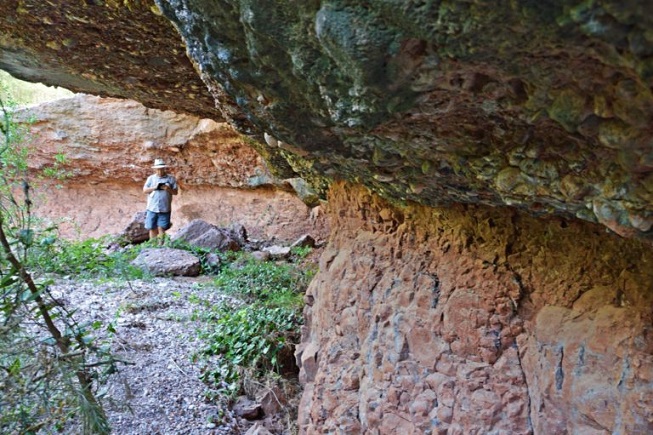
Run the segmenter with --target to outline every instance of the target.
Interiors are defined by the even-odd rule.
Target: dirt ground
[[[119,372],[111,376],[106,386],[109,399],[106,407],[113,433],[119,435],[224,434],[243,434],[252,423],[237,417],[228,409],[226,400],[214,395],[200,379],[201,364],[192,362],[192,355],[202,346],[195,335],[200,323],[194,315],[204,306],[228,297],[217,292],[207,285],[207,278],[195,278],[157,278],[145,281],[109,282],[62,280],[52,287],[53,294],[68,306],[77,308],[76,318],[82,322],[101,321],[105,328],[112,323],[116,332],[111,336],[114,355],[129,364],[120,364]]]

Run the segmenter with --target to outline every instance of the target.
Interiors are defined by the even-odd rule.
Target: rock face
[[[160,10],[180,32],[194,67],[228,123],[247,135],[276,178],[307,181],[322,198],[334,179],[352,182],[332,186],[328,205],[333,231],[319,271],[307,294],[307,321],[298,355],[305,387],[299,422],[304,433],[653,433],[653,367],[651,243],[653,236],[653,21],[648,0],[483,2],[425,1],[155,0]],[[149,11],[150,2],[91,2],[70,6],[65,13],[47,2],[35,7],[9,0],[0,6],[0,64],[18,75],[84,90],[131,97],[152,107],[177,108],[205,117],[211,109],[189,93],[173,90],[190,82],[170,80],[170,52],[162,49],[152,63],[142,47],[178,47],[161,17]],[[179,197],[178,211],[216,223],[229,207],[243,211],[240,191],[227,208],[218,201],[187,204]],[[126,26],[138,29],[141,43],[97,35]],[[126,196],[118,183],[102,194]],[[74,41],[90,41],[72,52]],[[186,155],[202,153],[203,145]]]
[[[537,220],[514,210],[472,206],[444,208],[409,207],[398,210],[363,188],[336,185],[330,197],[334,229],[320,264],[320,270],[307,291],[306,326],[297,356],[302,365],[300,379],[306,384],[299,417],[302,433],[372,433],[395,434],[426,433],[508,433],[512,434],[593,433],[649,433],[653,428],[653,370],[651,249],[640,242],[624,240],[606,233],[600,226],[556,219]]]
[[[649,0],[580,2],[562,0],[547,2],[428,2],[396,1],[374,2],[273,2],[194,0],[157,0],[164,14],[174,22],[189,48],[189,53],[218,102],[225,93],[237,101],[246,118],[232,121],[244,132],[268,133],[274,140],[266,141],[310,162],[300,174],[334,174],[364,185],[398,202],[411,201],[431,205],[459,202],[517,207],[535,214],[558,214],[600,223],[622,235],[653,239],[653,159],[652,123],[653,119],[653,28]]]
[[[414,2],[288,1],[155,0],[128,3],[93,1],[58,8],[46,3],[3,2],[0,13],[0,66],[22,78],[69,86],[72,90],[133,98],[155,108],[170,108],[216,119],[165,15],[181,34],[192,62],[226,120],[256,140],[251,143],[266,159],[272,172],[284,179],[301,176],[323,194],[334,176],[360,183],[396,202],[410,201],[433,206],[456,202],[514,206],[536,215],[551,214],[597,222],[626,237],[653,238],[653,208],[651,122],[653,118],[653,29],[648,0],[587,2],[560,0],[545,2]]]
[[[16,120],[30,120],[30,167],[35,170],[51,167],[56,154],[62,155],[65,161],[57,166],[66,172],[68,182],[80,181],[97,186],[110,182],[143,182],[153,172],[151,168],[154,158],[163,158],[183,186],[209,185],[219,187],[249,187],[249,179],[267,174],[263,161],[259,155],[245,143],[245,138],[226,124],[173,112],[149,109],[138,102],[84,95],[78,95],[70,99],[63,99],[24,109],[15,115]]]
[[[186,55],[186,48],[171,24],[158,11],[152,1],[112,1],[94,0],[56,5],[51,2],[8,0],[0,3],[0,69],[25,80],[61,86],[76,92],[84,92],[102,96],[128,98],[139,101],[151,108],[191,113],[203,117],[219,120],[221,115]]]
[[[64,172],[65,178],[46,185],[35,183],[37,195],[34,199],[37,214],[59,223],[62,234],[68,238],[95,237],[122,232],[135,214],[144,211],[146,200],[141,188],[151,169],[154,158],[163,157],[180,183],[180,192],[173,201],[173,233],[195,218],[224,226],[239,222],[251,231],[253,237],[294,240],[307,232],[326,238],[326,219],[310,220],[310,209],[288,190],[283,182],[270,175],[261,157],[245,143],[245,138],[226,124],[172,112],[148,109],[136,102],[82,95],[71,98],[29,108],[15,114],[17,120],[30,120],[28,165],[33,173],[55,169]]]

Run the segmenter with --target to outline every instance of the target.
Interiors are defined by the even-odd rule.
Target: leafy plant
[[[272,306],[283,301],[291,301],[291,302],[301,297],[299,293],[303,291],[307,283],[304,277],[305,272],[292,264],[260,261],[243,254],[228,267],[224,268],[214,281],[215,286],[226,293],[240,296],[250,302],[256,301],[263,302],[268,301]]]
[[[214,281],[216,289],[243,299],[241,304],[225,303],[214,307],[204,318],[206,324],[200,335],[205,345],[197,356],[207,361],[207,367],[203,375],[205,381],[231,394],[236,394],[243,390],[245,378],[252,375],[262,380],[270,372],[282,373],[294,371],[294,347],[298,342],[302,323],[303,295],[307,282],[307,276],[312,274],[312,270],[293,263],[264,262],[253,259],[247,254],[237,254],[228,259],[233,262],[223,268]]]
[[[143,277],[143,271],[130,263],[141,251],[141,247],[131,247],[118,251],[107,251],[106,246],[110,243],[110,238],[91,238],[80,241],[70,241],[57,237],[55,232],[52,228],[39,236],[33,247],[33,254],[29,260],[29,264],[35,269],[45,273],[53,273],[61,275],[69,275],[81,278],[110,278],[138,279]]]
[[[229,305],[224,304],[213,311],[214,321],[210,328],[210,332],[206,332],[201,337],[209,344],[201,351],[206,355],[217,355],[221,357],[217,365],[203,375],[206,381],[223,381],[229,383],[236,383],[239,379],[243,368],[254,368],[260,375],[270,370],[281,371],[280,356],[285,350],[287,355],[292,353],[292,347],[298,339],[298,328],[301,324],[302,320],[299,310],[285,307],[272,308],[259,305],[248,305],[235,310]]]

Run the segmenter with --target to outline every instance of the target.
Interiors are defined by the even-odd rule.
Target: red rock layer
[[[437,209],[418,207],[394,208],[362,188],[339,184],[332,188],[329,205],[334,230],[320,261],[320,270],[307,292],[306,324],[298,357],[302,361],[301,380],[306,384],[298,418],[303,433],[445,434],[492,433],[528,434],[575,433],[651,433],[653,429],[653,331],[651,327],[653,294],[653,253],[638,242],[619,238],[596,225],[555,219],[538,220],[507,209],[465,206]]]
[[[219,226],[228,226],[233,223],[242,223],[252,239],[274,239],[284,242],[293,242],[304,234],[309,234],[318,240],[325,240],[328,234],[328,224],[324,215],[311,216],[311,210],[294,194],[269,188],[244,189],[189,185],[182,188],[173,201],[172,214],[173,227],[169,234],[173,234],[192,219],[202,219]],[[145,209],[146,197],[142,192],[142,184],[128,183],[108,183],[91,185],[74,183],[68,183],[61,189],[51,188],[45,193],[37,194],[35,211],[38,216],[59,225],[61,235],[72,240],[120,233],[131,221],[135,213]]]

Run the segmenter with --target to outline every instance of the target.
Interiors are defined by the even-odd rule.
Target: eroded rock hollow
[[[7,1],[0,8],[0,67],[16,75],[104,95],[134,98],[150,107],[182,111],[227,122],[245,135],[277,178],[302,177],[328,200],[333,231],[319,273],[307,294],[307,325],[298,355],[306,388],[299,418],[304,433],[648,433],[653,431],[653,366],[651,248],[653,237],[653,20],[650,1],[511,1],[313,0],[169,0],[116,2],[99,0],[52,6],[51,2]]]

